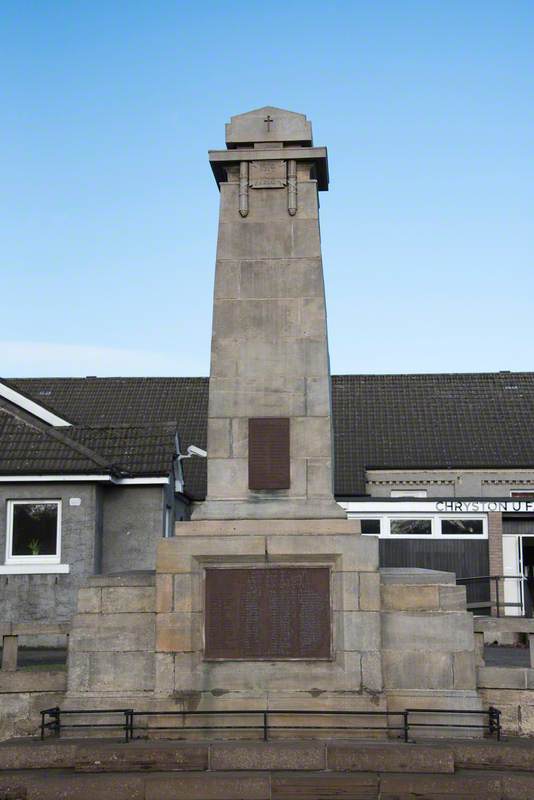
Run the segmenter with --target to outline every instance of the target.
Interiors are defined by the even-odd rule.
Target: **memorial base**
[[[155,691],[158,698],[182,698],[200,709],[272,708],[308,710],[381,708],[382,674],[380,652],[380,595],[377,539],[360,536],[359,521],[331,520],[273,520],[195,521],[176,525],[176,537],[161,541],[158,550],[156,584],[156,670]]]

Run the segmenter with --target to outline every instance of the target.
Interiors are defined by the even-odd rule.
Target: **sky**
[[[530,0],[403,0],[192,2],[169,0],[2,0],[0,7],[0,376],[208,375],[213,283],[219,195],[207,161],[207,150],[224,148],[224,124],[232,116],[267,104],[305,113],[312,122],[315,144],[329,147],[330,191],[321,195],[321,225],[332,373],[396,373],[534,370],[534,3]]]

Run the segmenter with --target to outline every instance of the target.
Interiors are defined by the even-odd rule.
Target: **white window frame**
[[[380,534],[361,534],[367,536],[375,535],[381,538],[388,538],[396,540],[408,539],[427,540],[488,540],[488,526],[486,514],[446,513],[433,514],[416,511],[410,514],[404,513],[367,513],[357,512],[349,512],[348,519],[380,519]],[[452,519],[482,520],[482,534],[442,534],[441,520]],[[391,533],[391,520],[415,520],[418,519],[431,519],[431,534],[397,534]]]
[[[350,513],[348,514],[349,519],[357,519],[361,521],[366,520],[378,520],[380,523],[380,534],[361,534],[367,536],[382,536],[384,531],[384,515],[375,513],[366,514],[364,515],[362,514],[354,515]]]
[[[534,498],[534,487],[529,486],[524,488],[515,488],[511,489],[509,493],[511,498],[519,500],[523,498],[520,497],[514,497],[514,495],[519,494]]]
[[[62,501],[55,499],[41,498],[35,499],[7,500],[7,507],[6,546],[6,557],[5,562],[6,566],[13,565],[21,566],[26,564],[29,568],[33,565],[59,565],[61,562],[61,540],[62,518]],[[14,507],[17,505],[28,505],[31,504],[44,504],[57,505],[56,555],[31,555],[29,556],[13,555],[13,535]]]
[[[439,534],[438,538],[445,539],[464,540],[468,539],[477,540],[481,540],[488,539],[488,532],[487,515],[473,515],[457,513],[451,513],[447,514],[440,514],[437,518],[439,525]],[[442,527],[441,522],[444,520],[455,520],[453,519],[478,521],[482,521],[482,534],[448,534],[442,533]]]
[[[427,540],[432,538],[436,538],[436,525],[434,515],[419,513],[414,513],[412,514],[400,514],[390,515],[386,517],[384,535],[393,539],[422,539]],[[416,521],[414,520],[430,521],[431,525],[429,534],[397,534],[391,532],[391,522],[394,521]]]

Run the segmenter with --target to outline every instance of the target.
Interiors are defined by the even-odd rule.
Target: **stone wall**
[[[90,699],[121,695],[141,696],[145,693],[154,691],[155,669],[155,576],[151,573],[139,573],[120,576],[96,576],[89,579],[78,595],[78,612],[73,621],[69,645],[68,668],[68,691],[70,696],[81,696]]]
[[[21,736],[36,736],[39,730],[41,710],[63,704],[65,693],[67,676],[65,671],[44,670],[34,671],[10,672],[0,671],[0,740]]]

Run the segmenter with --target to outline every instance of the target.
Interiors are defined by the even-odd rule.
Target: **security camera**
[[[187,452],[189,456],[191,456],[195,455],[204,458],[208,457],[207,456],[207,451],[200,448],[194,445],[190,445],[189,447],[188,445]]]

